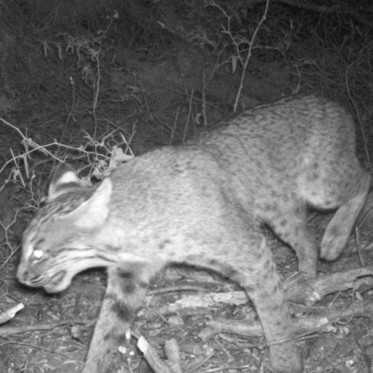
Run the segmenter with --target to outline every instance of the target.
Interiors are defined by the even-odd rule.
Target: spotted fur
[[[260,228],[263,223],[270,225],[278,236],[293,247],[299,259],[299,269],[309,277],[316,276],[318,251],[314,238],[306,226],[306,206],[311,205],[317,208],[337,210],[327,228],[321,246],[321,256],[332,261],[339,255],[345,245],[357,216],[365,201],[371,178],[360,166],[355,154],[354,124],[349,114],[338,105],[312,96],[293,98],[247,111],[211,130],[201,133],[195,141],[180,147],[165,147],[140,156],[118,169],[97,187],[84,187],[72,170],[61,171],[53,178],[45,204],[34,218],[23,235],[22,256],[17,275],[22,283],[35,287],[43,287],[50,293],[64,290],[69,286],[75,274],[92,267],[106,267],[108,271],[108,286],[88,354],[83,373],[105,373],[116,348],[125,341],[126,333],[145,295],[147,284],[154,274],[170,263],[184,263],[215,271],[238,283],[253,301],[268,343],[273,368],[278,372],[299,373],[303,371],[301,355],[293,339],[291,321],[280,278]]]

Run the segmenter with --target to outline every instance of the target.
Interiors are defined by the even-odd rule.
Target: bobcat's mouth
[[[38,287],[42,287],[49,282],[49,279],[44,276],[40,274],[35,274],[26,270],[22,270],[21,266],[18,270],[17,275],[18,280],[23,284],[32,287],[36,288]]]
[[[66,273],[68,273],[64,270],[61,270],[55,274],[50,278],[48,282],[43,285],[44,289],[49,293],[54,293],[62,291],[66,289],[70,282],[66,280]]]

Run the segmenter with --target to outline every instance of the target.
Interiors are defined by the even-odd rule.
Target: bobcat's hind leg
[[[109,367],[111,360],[118,347],[122,344],[127,342],[131,323],[138,309],[142,305],[146,292],[147,285],[154,271],[143,265],[132,265],[125,268],[117,268],[109,269],[108,274],[108,285],[99,316],[92,338],[87,356],[85,365],[82,373],[105,373]]]
[[[250,263],[242,263],[238,273],[233,277],[246,291],[253,302],[262,325],[263,329],[269,348],[272,365],[276,372],[287,373],[299,373],[303,372],[301,354],[292,337],[292,326],[288,306],[285,299],[282,283],[269,249],[266,245],[264,237],[261,246],[262,257],[256,259],[255,267]]]
[[[337,209],[332,219],[329,223],[323,236],[321,243],[321,249],[320,254],[321,258],[330,261],[334,260],[339,256],[346,245],[347,242],[357,218],[364,205],[370,188],[371,178],[369,174],[364,172],[361,179],[358,192],[348,201]]]
[[[251,236],[250,247],[247,245],[236,248],[236,253],[242,253],[236,256],[234,262],[228,262],[218,257],[207,260],[203,257],[197,257],[192,260],[188,260],[189,263],[194,263],[196,266],[208,268],[217,272],[238,283],[247,293],[250,298],[253,302],[262,325],[263,329],[269,348],[272,365],[276,372],[281,373],[299,373],[303,372],[302,360],[300,351],[293,340],[292,329],[292,325],[288,308],[285,298],[281,280],[272,257],[272,255],[263,238],[262,242],[258,239],[257,246],[254,250],[252,246],[254,243]]]

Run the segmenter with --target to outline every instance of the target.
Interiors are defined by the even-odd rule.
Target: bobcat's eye
[[[39,249],[35,249],[32,254],[32,257],[33,261],[37,262],[38,261],[44,256],[44,254],[43,250]]]

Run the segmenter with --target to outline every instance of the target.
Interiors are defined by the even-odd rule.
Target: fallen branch
[[[67,325],[81,324],[90,325],[94,320],[69,319],[71,320],[64,320],[56,322],[43,323],[41,324],[25,325],[17,327],[0,327],[0,337],[6,338],[11,335],[28,332],[33,331],[42,331],[54,329],[54,328]]]
[[[343,272],[339,272],[309,280],[304,279],[301,275],[295,276],[286,280],[284,285],[286,298],[292,302],[291,307],[292,313],[303,316],[293,319],[294,333],[298,334],[302,333],[302,336],[322,330],[329,331],[336,329],[333,324],[343,319],[349,319],[355,317],[369,317],[373,312],[373,303],[366,301],[356,301],[342,309],[334,307],[318,309],[316,313],[309,307],[326,295],[350,289],[359,289],[364,291],[373,288],[373,267],[366,267]],[[166,314],[178,312],[180,314],[199,311],[201,314],[205,308],[216,307],[217,303],[222,303],[240,305],[247,303],[248,299],[244,291],[232,291],[225,293],[203,293],[186,296],[157,310],[159,314]],[[205,341],[209,339],[214,335],[220,333],[230,333],[254,336],[263,336],[261,325],[256,319],[253,311],[244,321],[220,320],[215,320],[208,322],[208,326],[199,333],[200,338]],[[305,308],[302,303],[307,305],[307,317],[304,313]],[[309,314],[311,310],[314,314]]]
[[[355,289],[363,285],[366,289],[373,288],[373,268],[371,265],[370,267],[355,269],[343,272],[338,272],[328,275],[320,276],[311,280],[306,280],[300,276],[295,276],[287,280],[284,285],[287,300],[294,302],[303,303],[308,305],[312,305],[323,298],[325,296],[329,294],[350,289]]]
[[[305,304],[311,306],[324,297],[329,294],[350,289],[355,289],[362,287],[366,290],[373,288],[373,267],[354,269],[343,272],[339,272],[328,275],[321,276],[315,279],[309,280],[304,279],[301,275],[294,276],[286,280],[284,284],[286,299],[293,303]],[[158,309],[156,313],[164,315],[173,313],[186,314],[192,313],[194,314],[199,313],[204,314],[207,308],[216,307],[218,303],[222,303],[238,305],[242,305],[247,303],[248,299],[244,291],[231,291],[227,292],[220,292],[202,293],[184,296],[174,302],[163,306]],[[154,310],[144,311],[145,315],[149,314],[154,314]]]
[[[373,302],[365,301],[356,301],[341,309],[324,308],[313,315],[302,315],[302,317],[292,319],[294,338],[300,338],[313,333],[322,331],[336,331],[336,327],[333,324],[343,320],[348,320],[354,317],[370,317],[373,313]],[[208,340],[218,333],[229,333],[257,337],[263,336],[261,325],[257,320],[247,319],[241,321],[221,319],[217,319],[209,321],[206,327],[199,333],[199,337],[204,341]],[[295,337],[296,333],[299,336]]]

